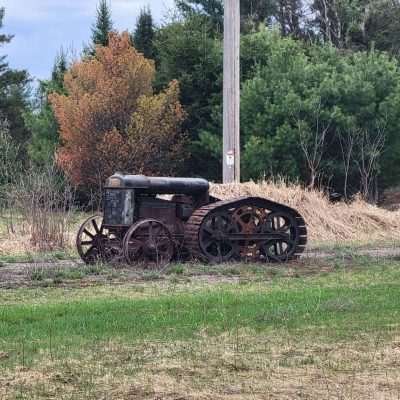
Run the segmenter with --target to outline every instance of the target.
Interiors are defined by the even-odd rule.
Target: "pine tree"
[[[7,56],[4,55],[0,56],[0,79],[3,80],[3,76],[2,75],[8,68],[8,64],[6,61],[6,57]],[[2,46],[2,45],[10,42],[12,38],[12,36],[3,34],[0,34],[0,46]],[[3,26],[3,19],[5,14],[5,10],[4,8],[0,8],[0,30]]]
[[[150,59],[154,59],[155,55],[154,40],[155,32],[152,14],[149,8],[143,8],[137,20],[136,27],[133,37],[133,42],[136,49],[142,53],[146,58]]]
[[[111,11],[109,6],[106,0],[100,0],[100,1],[97,7],[97,13],[96,22],[92,28],[92,37],[93,49],[98,45],[107,46],[109,41],[109,34],[113,29],[113,23],[111,17]]]
[[[51,81],[54,85],[55,91],[60,92],[62,92],[64,87],[64,76],[68,69],[68,65],[67,56],[64,50],[62,48],[60,52],[58,55],[55,60],[51,76]]]
[[[195,14],[200,14],[205,15],[209,17],[212,24],[218,31],[222,31],[223,23],[224,9],[222,0],[176,0],[177,7],[184,15],[189,16]]]
[[[268,22],[272,17],[276,17],[277,7],[277,0],[240,0],[241,16],[241,24],[242,32],[246,33],[253,30],[258,27],[259,24]],[[176,4],[179,10],[187,17],[194,14],[198,14],[207,16],[215,29],[220,32],[222,32],[224,15],[224,9],[223,0],[176,0]]]
[[[65,94],[64,81],[64,77],[69,67],[66,53],[61,49],[55,60],[51,75],[51,79],[47,80],[41,81],[37,92],[37,102],[33,104],[32,111],[25,114],[25,122],[31,133],[31,139],[28,145],[28,153],[31,160],[37,165],[50,165],[54,160],[55,151],[59,143],[59,128],[52,109],[48,101],[49,94],[54,93]]]
[[[0,34],[0,45],[10,42],[10,41],[12,38],[12,36],[10,35]],[[3,26],[3,19],[5,14],[5,10],[4,7],[2,8],[0,8],[0,30]]]
[[[0,120],[8,120],[9,129],[10,133],[14,140],[20,143],[25,144],[29,133],[24,125],[23,115],[26,110],[27,106],[28,91],[27,87],[29,80],[28,73],[23,70],[14,70],[10,68],[6,60],[6,55],[0,56]],[[0,46],[10,42],[12,38],[12,35],[0,34]],[[0,9],[0,30],[2,27],[5,10],[2,6]]]

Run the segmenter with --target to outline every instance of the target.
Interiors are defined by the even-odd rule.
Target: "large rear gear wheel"
[[[266,215],[265,209],[257,207],[253,205],[247,205],[238,208],[232,212],[232,217],[238,228],[238,232],[249,236],[260,231],[260,226],[264,223]],[[248,260],[257,261],[260,253],[258,242],[254,240],[242,240],[238,242],[239,248],[239,258],[243,260]]]
[[[123,244],[123,250],[126,262],[130,265],[136,265],[146,270],[162,272],[166,268],[173,258],[175,250],[174,242],[171,234],[166,225],[159,221],[151,219],[145,219],[138,222],[131,226],[124,237]]]
[[[98,215],[94,215],[86,220],[82,225],[78,232],[76,243],[78,253],[83,261],[88,264],[119,262],[121,258],[121,240],[115,234],[104,228],[102,216]]]

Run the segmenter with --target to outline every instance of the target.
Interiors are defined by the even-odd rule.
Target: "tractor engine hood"
[[[106,184],[106,188],[116,188],[135,189],[142,192],[152,194],[175,194],[198,195],[208,193],[209,189],[209,181],[199,178],[181,178],[159,177],[147,177],[143,175],[128,175],[116,173],[107,180]]]

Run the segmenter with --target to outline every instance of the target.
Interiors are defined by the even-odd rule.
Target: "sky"
[[[78,56],[84,44],[90,42],[91,26],[95,20],[97,0],[0,0],[0,7],[5,7],[5,14],[2,33],[14,35],[13,41],[0,49],[1,54],[7,54],[9,63],[12,68],[26,69],[33,78],[42,79],[49,78],[55,57],[61,48]],[[156,23],[160,23],[174,4],[174,0],[108,0],[112,11],[112,17],[115,29],[132,31],[141,9],[146,6],[150,7]]]

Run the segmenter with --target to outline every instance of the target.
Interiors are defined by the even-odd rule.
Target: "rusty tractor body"
[[[103,215],[97,215],[90,218],[80,228],[77,238],[77,249],[82,259],[87,263],[120,261],[150,269],[161,270],[173,260],[196,259],[211,263],[219,263],[235,261],[272,262],[285,262],[298,258],[303,251],[307,242],[307,231],[305,222],[298,212],[284,205],[260,197],[247,197],[230,200],[219,200],[209,194],[209,183],[204,179],[148,177],[137,175],[125,175],[117,173],[107,180],[104,195]]]

